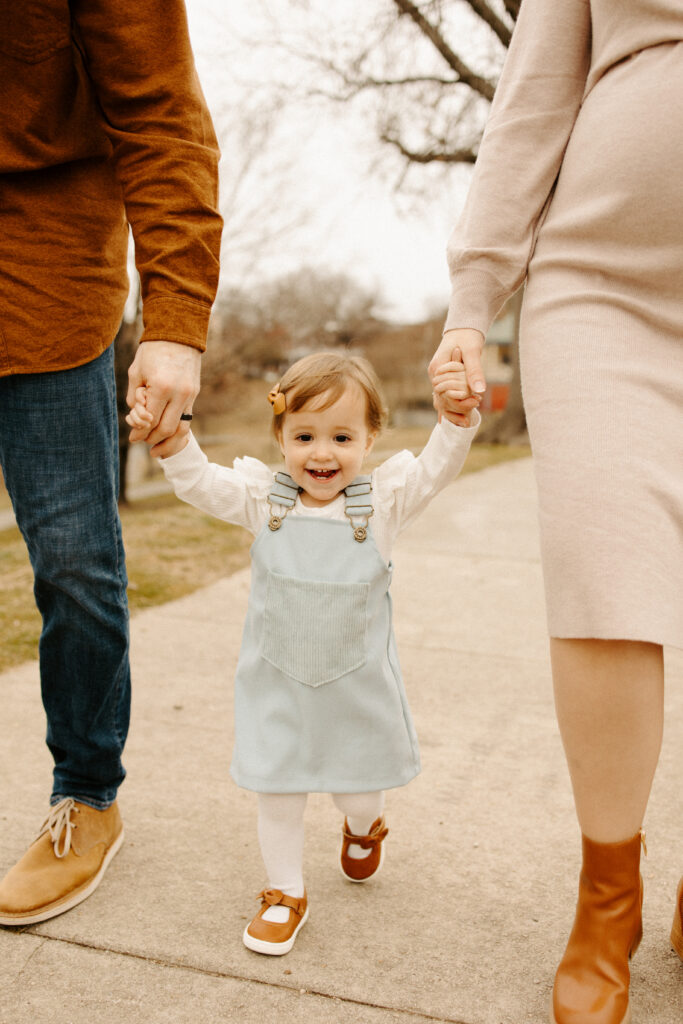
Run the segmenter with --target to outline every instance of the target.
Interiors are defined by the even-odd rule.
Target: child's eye
[[[334,439],[336,443],[340,443],[342,444],[350,441],[351,439],[349,435],[345,434],[337,434]]]
[[[312,435],[309,433],[301,433],[296,436],[296,440],[302,442],[310,442],[312,439]]]

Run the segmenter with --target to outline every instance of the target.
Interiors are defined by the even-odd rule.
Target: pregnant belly
[[[683,43],[672,43],[644,49],[611,69],[598,81],[581,108],[567,148],[554,195],[539,237],[534,263],[564,253],[571,263],[600,264],[630,274],[639,266],[641,271],[652,272],[681,263],[681,225],[683,221],[683,136],[680,117],[683,106]]]

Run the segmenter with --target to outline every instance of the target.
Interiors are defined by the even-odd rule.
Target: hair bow
[[[272,406],[274,415],[279,415],[285,412],[286,406],[286,400],[285,395],[279,390],[279,384],[276,384],[271,390],[268,395],[268,400]]]

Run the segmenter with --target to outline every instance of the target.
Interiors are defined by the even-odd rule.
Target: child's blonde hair
[[[276,438],[280,438],[286,412],[296,412],[302,409],[314,398],[326,394],[326,402],[317,408],[326,409],[337,401],[351,382],[357,383],[366,396],[366,418],[369,429],[376,433],[382,429],[387,415],[378,378],[371,364],[362,357],[345,353],[322,352],[309,355],[298,360],[286,371],[279,383],[271,390],[269,398],[273,407],[273,431]]]

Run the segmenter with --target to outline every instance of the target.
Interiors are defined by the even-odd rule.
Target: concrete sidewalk
[[[531,462],[524,459],[465,477],[450,487],[402,537],[395,554],[395,624],[406,682],[421,742],[423,773],[412,784],[389,794],[387,856],[383,872],[367,887],[346,884],[336,868],[340,822],[328,796],[311,796],[307,813],[306,878],[312,912],[292,952],[284,958],[265,958],[244,949],[240,933],[257,908],[255,897],[264,882],[256,836],[254,796],[235,787],[228,777],[231,742],[231,685],[247,597],[248,572],[242,572],[178,602],[139,614],[133,621],[134,709],[126,760],[129,776],[120,795],[128,839],[93,897],[67,915],[23,931],[0,930],[0,1024],[184,1024],[230,1022],[245,1024],[417,1024],[426,1020],[484,1024],[546,1023],[553,973],[571,925],[579,865],[579,836],[551,699]],[[647,821],[645,937],[633,965],[634,1022],[679,1024],[683,1018],[683,968],[668,943],[676,884],[683,867],[681,786],[683,719],[683,654],[668,651],[668,730]],[[0,871],[15,861],[44,816],[50,767],[35,663],[1,675],[3,738],[0,744]]]

